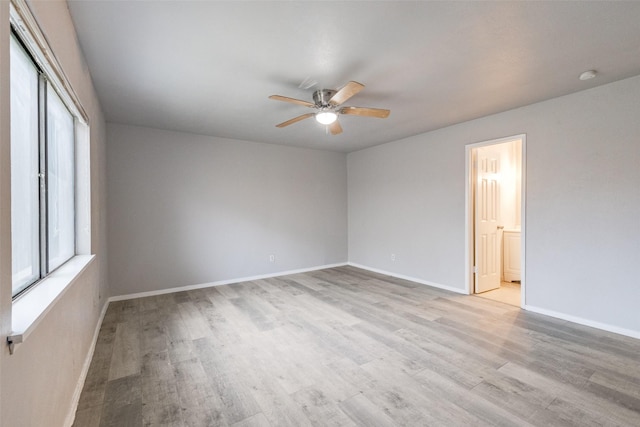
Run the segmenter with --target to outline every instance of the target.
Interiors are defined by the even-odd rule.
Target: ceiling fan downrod
[[[333,96],[338,91],[329,89],[321,89],[313,92],[313,99],[315,103],[318,108],[325,108],[332,107],[335,106],[331,104],[330,101]]]

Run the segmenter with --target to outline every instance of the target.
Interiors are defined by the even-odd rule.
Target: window
[[[75,155],[75,118],[42,71],[16,35],[12,34],[10,43],[11,121],[11,180],[12,288],[14,298],[70,259],[76,254],[75,172],[76,168]]]

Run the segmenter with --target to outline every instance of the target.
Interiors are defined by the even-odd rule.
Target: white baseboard
[[[522,308],[525,310],[572,322],[578,324],[638,339],[640,339],[640,331],[633,330],[582,318],[555,311],[524,304]],[[416,278],[378,269],[351,262],[347,265],[377,273],[399,278],[450,291],[461,294],[468,295],[468,293],[464,290],[423,280]]]
[[[354,267],[385,275],[415,282],[421,284],[445,290],[461,294],[468,295],[467,291],[465,289],[461,289],[424,280],[404,275],[386,271],[370,267],[355,263],[349,262],[347,264]]]
[[[109,302],[119,301],[144,297],[160,295],[170,293],[186,291],[230,284],[249,281],[295,274],[343,266],[347,265],[346,261],[345,263],[338,263],[293,270],[283,271],[261,275],[237,278],[233,279],[213,282],[158,290],[114,296],[109,298]]]
[[[640,331],[631,330],[608,324],[594,321],[574,316],[559,312],[529,305],[522,307],[526,310],[537,313],[583,325],[626,336],[638,339],[640,339]]]
[[[72,399],[72,405],[70,411],[67,416],[64,423],[65,427],[72,427],[74,422],[77,409],[86,378],[91,364],[100,330],[109,304],[109,302],[105,301],[95,328],[90,348],[85,358],[79,379],[76,385]]]

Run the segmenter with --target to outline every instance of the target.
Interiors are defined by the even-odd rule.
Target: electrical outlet
[[[396,261],[396,256],[393,252],[391,255],[391,261],[394,262]]]
[[[275,261],[275,256],[274,254],[270,254],[269,257],[269,261],[270,263],[274,263]]]

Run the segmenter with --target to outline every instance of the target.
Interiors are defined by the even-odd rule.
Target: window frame
[[[90,104],[99,121],[95,131],[90,125],[90,117],[86,112],[74,87],[35,18],[26,0],[8,0],[9,14],[9,34],[15,32],[25,48],[40,69],[44,71],[50,83],[75,118],[75,159],[74,170],[76,178],[75,185],[75,256],[32,286],[17,298],[12,298],[8,310],[9,320],[6,329],[11,331],[6,337],[10,354],[35,331],[46,316],[75,284],[84,284],[87,272],[98,259],[93,250],[102,242],[92,240],[93,232],[98,230],[93,229],[92,207],[101,204],[101,199],[92,197],[92,176],[94,172],[92,168],[92,146],[96,140],[99,156],[103,129],[100,125],[100,106]],[[90,98],[92,91],[90,77],[84,76],[73,58],[67,55],[73,71],[80,72],[77,82]],[[11,186],[5,187],[6,198],[3,225],[10,235]],[[10,156],[0,156],[2,163],[2,176],[9,182],[11,181]],[[3,120],[6,140],[4,153],[10,152],[10,117],[6,114]],[[103,296],[97,288],[92,300],[97,305]],[[6,80],[7,86],[2,88],[5,93],[10,92],[10,82]],[[12,264],[10,259],[3,263],[11,272]],[[10,111],[10,100],[6,100],[4,107]],[[9,259],[12,253],[11,242],[8,242]],[[6,52],[8,63],[10,54],[8,48]],[[96,172],[101,172],[99,166]]]
[[[12,18],[10,39],[14,41],[9,50],[20,49],[31,62],[38,77],[38,87],[36,99],[38,113],[37,122],[37,141],[27,141],[37,144],[38,158],[38,172],[29,188],[38,192],[38,206],[34,215],[38,215],[38,241],[39,263],[32,267],[37,270],[29,281],[15,288],[13,280],[14,273],[12,270],[12,298],[14,302],[27,293],[54,272],[79,254],[78,247],[78,204],[79,193],[77,184],[78,178],[78,129],[81,124],[85,124],[84,115],[76,107],[75,103],[68,105],[73,96],[61,89],[55,78],[51,77],[41,65],[43,61],[38,59],[36,46],[30,45],[31,40],[25,40],[25,26],[17,25]],[[53,204],[49,190],[54,182],[49,161],[49,155],[53,146],[51,142],[51,120],[49,97],[57,97],[62,107],[57,110],[69,114],[65,119],[71,119],[72,130],[66,134],[66,144],[70,143],[72,164],[66,166],[71,169],[70,179],[71,183],[70,200],[66,197],[65,202],[72,207],[70,216],[66,215],[66,222],[72,224],[70,234],[67,226],[65,233],[67,240],[72,240],[72,245],[68,247],[61,262],[52,263],[51,226],[50,208]]]
[[[45,97],[46,119],[43,123],[46,136],[43,146],[45,151],[45,167],[44,171],[45,181],[44,191],[46,216],[41,216],[41,221],[45,223],[46,232],[43,236],[42,250],[46,253],[46,275],[54,271],[77,254],[76,221],[76,165],[77,161],[76,152],[76,119],[50,84],[47,83]],[[53,119],[56,113],[54,103],[59,103],[63,107],[57,111],[68,115],[65,120],[71,119],[71,131],[66,135],[71,137],[70,147],[66,146],[70,141],[62,142],[56,137],[52,137],[52,125],[60,124]],[[54,254],[53,239],[52,231],[65,225],[65,223],[71,223],[71,237],[64,228],[60,238],[72,239],[72,244],[68,246],[66,251],[61,257],[56,250],[54,259]],[[71,165],[53,167],[53,162],[60,157],[54,158],[53,154],[65,153],[63,152],[71,147]],[[54,206],[68,205],[71,201],[71,216],[65,215],[53,223]],[[64,175],[65,170],[70,175],[71,187],[70,191],[63,179],[55,179],[60,175]],[[63,195],[65,191],[70,194],[70,198]],[[54,188],[58,190],[55,198]],[[60,213],[60,208],[55,213]]]
[[[40,279],[41,261],[40,228],[39,214],[40,208],[40,188],[33,181],[32,177],[40,172],[40,147],[34,143],[38,141],[40,133],[38,103],[40,79],[39,71],[19,39],[11,34],[10,42],[11,76],[15,72],[22,73],[22,80],[12,89],[10,103],[12,130],[10,136],[11,156],[10,165],[12,204],[11,222],[12,238],[11,242],[12,254],[12,294],[16,294],[16,289],[21,290]],[[26,97],[18,99],[25,102],[15,102],[14,96],[16,87]],[[21,215],[14,219],[13,209],[21,209],[30,215]],[[18,256],[15,252],[17,239],[23,240]],[[21,132],[14,132],[16,119],[20,122]],[[17,257],[23,261],[19,266],[15,265]],[[16,106],[20,113],[18,117],[14,116]],[[19,189],[22,197],[16,197],[16,189]],[[17,164],[16,159],[19,160],[19,167],[14,168]],[[9,86],[14,86],[11,80]]]

